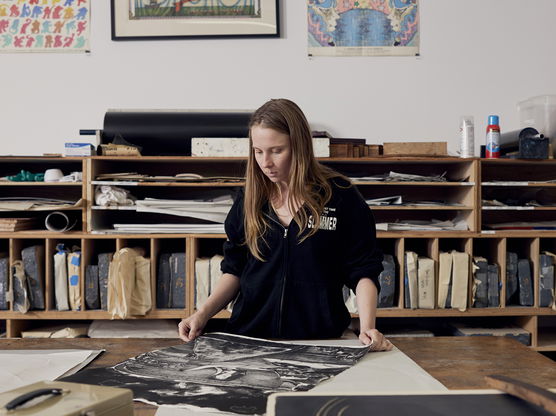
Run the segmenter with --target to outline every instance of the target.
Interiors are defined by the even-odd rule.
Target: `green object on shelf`
[[[21,182],[40,182],[44,181],[44,173],[32,173],[28,171],[24,170],[21,170],[17,175],[7,176],[8,181]]]

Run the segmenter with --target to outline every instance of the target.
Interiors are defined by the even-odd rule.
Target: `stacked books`
[[[10,232],[26,230],[31,229],[35,226],[36,222],[36,218],[0,218],[0,232]]]

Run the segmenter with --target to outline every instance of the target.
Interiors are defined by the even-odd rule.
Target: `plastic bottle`
[[[496,115],[490,115],[488,118],[488,125],[486,131],[486,152],[485,154],[486,158],[500,158],[500,134],[499,117]]]
[[[460,157],[465,158],[474,157],[474,121],[473,116],[462,116],[460,123]]]

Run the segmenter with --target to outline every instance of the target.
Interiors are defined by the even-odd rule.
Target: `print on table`
[[[205,409],[236,414],[260,415],[265,413],[267,395],[276,392],[307,391],[323,381],[334,376],[351,367],[368,352],[368,346],[350,347],[302,345],[264,340],[221,333],[213,333],[202,336],[191,342],[145,353],[108,368],[83,371],[63,380],[91,384],[131,388],[134,393],[134,399],[153,404]]]

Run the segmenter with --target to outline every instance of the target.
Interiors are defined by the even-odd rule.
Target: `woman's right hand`
[[[192,315],[184,319],[182,319],[178,326],[179,336],[182,341],[189,342],[200,336],[202,332],[208,321],[208,319],[202,312],[198,311]]]

